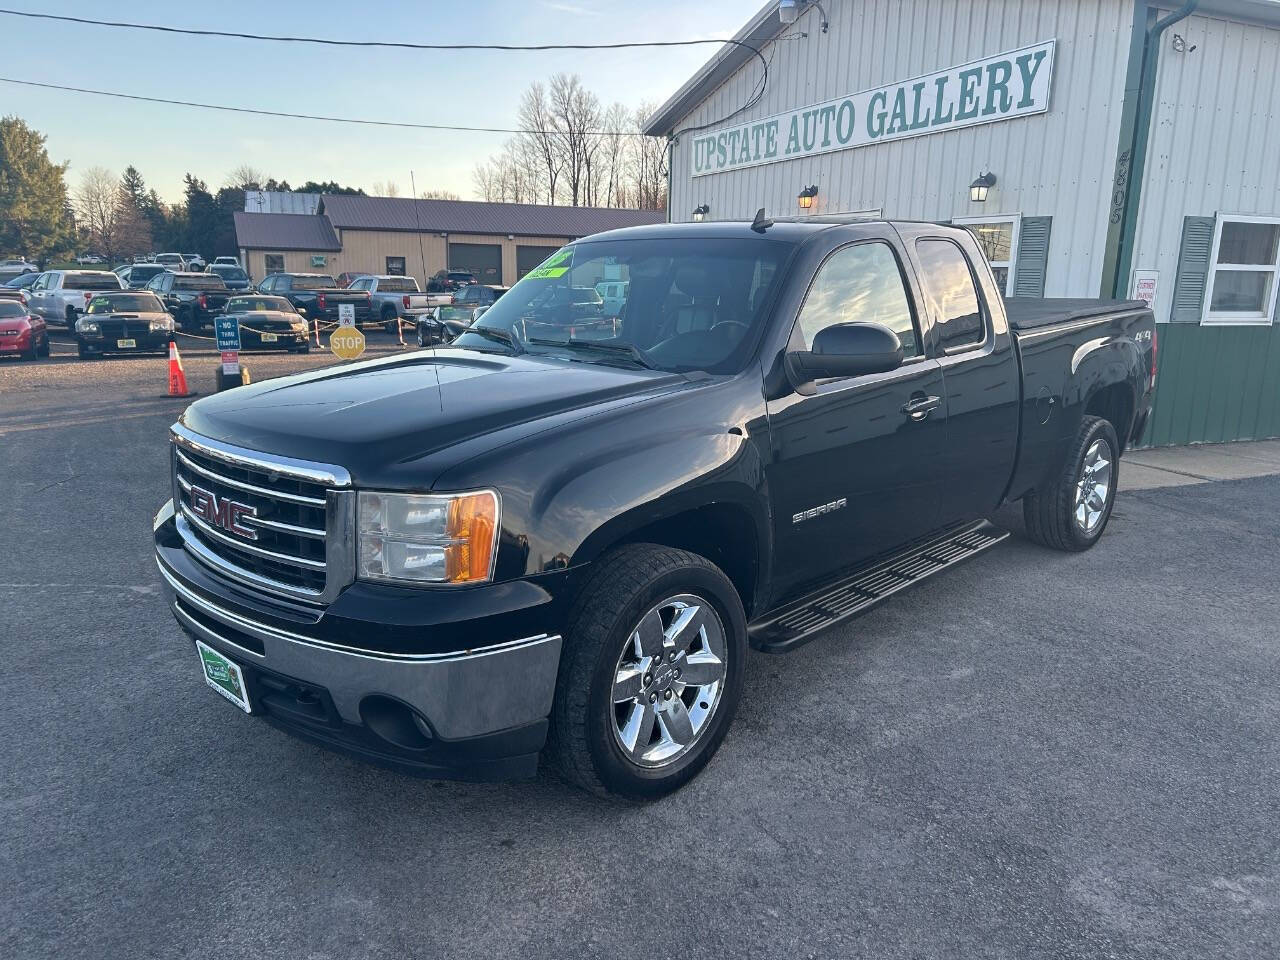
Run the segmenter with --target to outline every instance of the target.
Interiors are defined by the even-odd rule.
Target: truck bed
[[[1111,315],[1146,309],[1146,302],[1139,300],[1110,300],[1079,298],[1007,298],[1005,302],[1006,312],[1010,326],[1016,330],[1031,330],[1062,322],[1091,319],[1106,315]]]

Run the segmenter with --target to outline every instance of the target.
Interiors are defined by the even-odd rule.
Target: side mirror
[[[904,358],[903,349],[897,334],[882,324],[870,322],[853,322],[828,326],[815,335],[811,351],[791,351],[786,358],[789,377],[798,385],[819,379],[848,377],[893,371],[901,366]]]

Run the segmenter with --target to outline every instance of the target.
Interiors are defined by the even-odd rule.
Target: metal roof
[[[335,195],[322,196],[320,211],[338,229],[561,237],[574,238],[617,228],[666,221],[665,211],[661,211],[462,201]]]
[[[233,215],[238,247],[244,249],[328,251],[338,252],[342,249],[331,224],[326,217],[317,215],[264,213],[237,212]]]

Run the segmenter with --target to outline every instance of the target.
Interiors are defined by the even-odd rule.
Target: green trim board
[[[1158,374],[1156,398],[1143,446],[1164,446],[1280,437],[1280,326],[1210,326],[1164,323],[1158,325]]]

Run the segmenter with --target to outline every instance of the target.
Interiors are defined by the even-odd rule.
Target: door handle
[[[940,406],[942,402],[941,398],[936,396],[916,396],[902,406],[902,413],[917,421],[925,419],[932,410]]]

